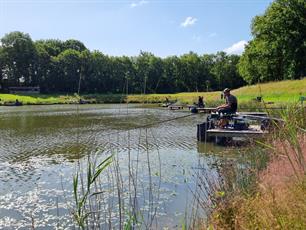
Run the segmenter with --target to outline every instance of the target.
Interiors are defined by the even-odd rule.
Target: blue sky
[[[241,53],[246,42],[251,39],[250,25],[253,17],[262,14],[272,1],[268,0],[157,0],[47,0],[0,0],[0,37],[9,32],[16,30],[29,33],[33,40],[53,38],[64,40],[72,38],[82,41],[89,50],[99,50],[106,54],[118,56],[126,55],[131,56],[138,55],[141,50],[151,52],[158,56],[163,57],[171,55],[180,55],[192,51],[199,54],[212,53],[223,50],[229,53]]]

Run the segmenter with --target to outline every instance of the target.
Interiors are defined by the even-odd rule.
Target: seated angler
[[[198,107],[200,108],[204,108],[205,106],[203,98],[203,96],[199,96],[198,103]]]
[[[237,98],[234,95],[230,94],[230,89],[227,88],[223,90],[224,94],[224,95],[226,102],[227,103],[220,106],[219,105],[216,109],[218,113],[227,114],[232,114],[236,113],[238,104],[237,102]]]

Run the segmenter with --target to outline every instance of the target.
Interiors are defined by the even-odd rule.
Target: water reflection
[[[113,180],[113,184],[106,183],[109,179],[100,184],[107,191],[111,191],[108,195],[104,194],[105,210],[103,214],[106,219],[119,218],[114,206],[110,216],[108,207],[115,205],[113,196],[114,190],[119,188],[124,195],[122,199],[127,207],[131,204],[132,197],[137,197],[137,209],[147,214],[155,212],[156,219],[152,226],[159,227],[164,226],[173,228],[181,223],[188,203],[191,198],[190,190],[194,187],[194,175],[199,169],[199,162],[207,164],[213,161],[213,157],[203,155],[199,160],[198,152],[208,153],[215,148],[204,149],[196,140],[196,124],[202,122],[205,118],[202,114],[152,126],[147,129],[132,129],[133,127],[187,115],[182,112],[148,108],[144,109],[131,105],[128,111],[121,105],[86,105],[77,107],[73,105],[63,106],[25,106],[21,108],[10,108],[2,107],[0,114],[0,129],[2,134],[0,138],[0,226],[16,228],[30,228],[34,222],[36,227],[47,229],[58,227],[66,228],[73,225],[71,217],[72,199],[72,177],[78,169],[78,164],[83,166],[81,170],[85,170],[89,158],[97,162],[111,153],[115,153],[117,163],[110,168],[107,177],[122,178],[120,183]],[[213,174],[215,169],[205,167]],[[109,227],[109,222],[105,222],[103,227]],[[153,209],[148,204],[148,200],[153,205]],[[134,185],[137,189],[131,192]],[[137,180],[131,181],[137,175]],[[79,164],[74,163],[79,159]],[[136,184],[131,186],[132,182]]]

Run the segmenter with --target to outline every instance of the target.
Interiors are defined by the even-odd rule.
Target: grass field
[[[238,98],[240,106],[247,105],[252,105],[257,106],[254,98],[261,96],[265,102],[269,102],[276,106],[290,103],[294,103],[299,101],[300,96],[306,96],[306,77],[301,80],[290,80],[277,82],[273,82],[243,87],[233,90],[232,93]],[[173,94],[158,94],[136,95],[123,96],[120,94],[98,94],[82,95],[82,99],[98,103],[119,103],[128,101],[130,103],[161,103],[165,102],[166,97],[171,101],[177,101],[183,104],[192,104],[198,100],[198,96],[203,96],[207,106],[214,106],[222,103],[220,97],[221,91],[216,91],[214,92],[193,92],[189,93],[185,92]],[[74,95],[24,95],[0,94],[0,105],[3,105],[4,103],[13,102],[17,99],[24,104],[66,104],[78,102],[78,98]]]
[[[273,82],[249,86],[242,87],[238,89],[233,90],[232,93],[233,95],[237,96],[238,100],[243,103],[248,103],[261,96],[265,102],[270,102],[278,104],[285,104],[289,103],[298,102],[301,95],[306,97],[306,78],[300,80],[290,80],[277,82]],[[129,95],[128,98],[129,102],[134,102],[143,103],[141,102],[157,103],[164,102],[166,97],[171,101],[177,100],[183,103],[190,104],[197,102],[198,96],[203,96],[208,105],[214,105],[220,102],[220,96],[221,92],[215,92],[196,92],[188,93],[166,94],[160,94],[138,95]]]
[[[6,94],[0,94],[0,105],[4,105],[6,103],[14,103],[17,99],[24,104],[29,104],[27,105],[36,104],[64,104],[75,103],[78,101],[76,96],[70,95],[65,96],[61,95],[40,95],[42,94],[36,95],[26,95]]]
[[[299,80],[274,82],[255,85],[250,86],[246,86],[233,91],[233,95],[234,94],[241,100],[249,100],[257,96],[263,96],[264,101],[281,102],[295,102],[299,100],[300,96],[306,96],[306,78],[303,79]]]

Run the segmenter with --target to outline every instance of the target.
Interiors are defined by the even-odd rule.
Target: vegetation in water
[[[93,214],[86,207],[90,203],[89,199],[92,199],[93,196],[97,196],[105,191],[98,191],[92,192],[92,188],[96,182],[97,179],[104,170],[111,164],[112,160],[112,155],[104,160],[99,164],[97,166],[88,161],[87,175],[86,179],[80,178],[83,175],[79,175],[79,172],[77,172],[73,179],[73,191],[75,202],[75,209],[73,212],[73,216],[78,226],[84,229],[87,222],[87,218]],[[85,185],[84,179],[87,183]]]

